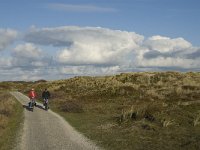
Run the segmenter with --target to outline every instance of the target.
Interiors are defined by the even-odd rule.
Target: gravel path
[[[17,145],[17,149],[24,150],[97,150],[101,148],[99,148],[85,137],[76,131],[61,117],[57,114],[53,112],[50,110],[46,111],[41,108],[42,104],[38,103],[39,107],[35,107],[33,112],[30,111],[25,109],[24,112],[25,118],[23,127],[19,142],[19,145]],[[12,92],[11,94],[16,97],[20,103],[24,105],[25,106],[29,102],[29,98],[21,93],[19,92]]]

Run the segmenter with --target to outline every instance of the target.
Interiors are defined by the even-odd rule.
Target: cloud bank
[[[113,74],[121,72],[136,71],[151,71],[166,70],[189,71],[200,71],[200,63],[199,59],[200,55],[200,47],[194,47],[191,43],[180,37],[176,38],[173,38],[156,35],[148,38],[134,32],[130,32],[97,27],[63,26],[65,27],[45,28],[38,28],[34,27],[24,34],[24,36],[20,43],[15,45],[10,52],[10,56],[2,58],[0,61],[0,71],[6,73],[7,73],[7,78],[1,78],[0,80],[28,80],[44,78],[45,79],[56,79],[70,77],[78,75],[100,75]],[[5,35],[0,38],[0,50],[2,51],[12,44],[17,35],[16,31],[12,30],[0,29],[0,35]],[[11,72],[17,69],[22,78],[13,78]]]

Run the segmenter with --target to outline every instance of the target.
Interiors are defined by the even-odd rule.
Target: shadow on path
[[[29,111],[32,111],[33,109],[26,105],[22,105],[23,107],[24,108]]]
[[[38,108],[46,111],[44,107],[40,105],[37,104],[36,107]]]
[[[22,107],[29,111],[30,111],[34,110],[27,105],[23,105],[25,104],[21,105],[24,106]],[[35,107],[36,108],[38,108],[46,111],[44,107],[40,105],[37,104]]]

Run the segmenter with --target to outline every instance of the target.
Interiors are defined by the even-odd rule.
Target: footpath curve
[[[16,149],[25,150],[99,150],[100,148],[98,147],[88,139],[79,133],[62,118],[62,117],[55,113],[50,110],[46,111],[42,109],[42,104],[38,103],[36,103],[40,106],[34,108],[33,112],[30,111],[25,109],[24,112],[24,122],[22,131],[21,135],[18,140],[19,142],[17,146],[16,145]],[[11,92],[12,95],[24,106],[26,106],[29,101],[28,97],[19,92]]]

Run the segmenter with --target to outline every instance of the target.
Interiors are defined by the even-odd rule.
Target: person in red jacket
[[[32,90],[29,92],[29,97],[31,102],[36,106],[36,99],[35,101],[36,95],[36,91],[35,93],[34,89],[30,89]]]

